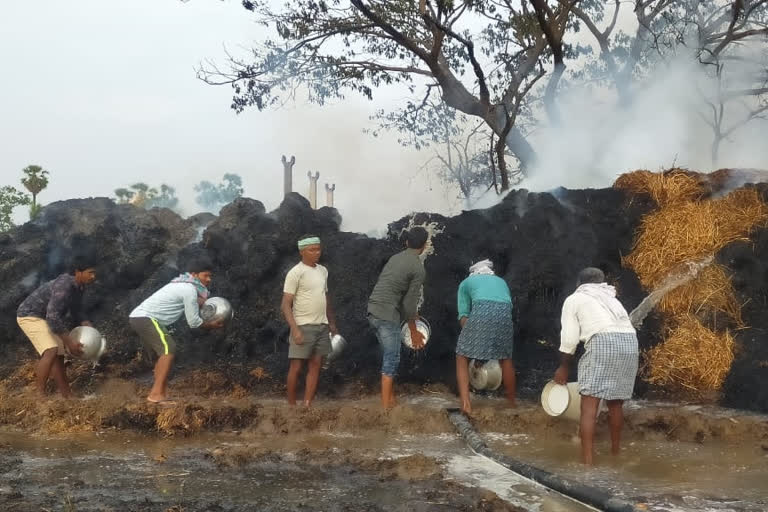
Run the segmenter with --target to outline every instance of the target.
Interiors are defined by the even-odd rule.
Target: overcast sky
[[[265,33],[237,0],[133,0],[129,1],[85,0],[6,0],[0,22],[0,60],[5,68],[0,89],[0,185],[19,185],[21,168],[37,163],[51,172],[49,188],[39,196],[42,203],[74,197],[112,196],[114,189],[142,181],[156,187],[165,182],[177,189],[185,214],[196,213],[193,186],[201,180],[218,181],[225,172],[241,174],[247,196],[261,200],[271,210],[282,200],[282,155],[295,155],[294,190],[308,194],[307,170],[320,171],[319,204],[325,205],[324,183],[336,183],[336,205],[344,218],[344,229],[364,231],[385,229],[387,223],[415,210],[445,212],[449,202],[441,185],[418,170],[431,155],[401,148],[393,137],[374,138],[361,130],[374,127],[368,117],[377,109],[402,104],[408,93],[395,87],[376,91],[374,103],[351,94],[347,100],[323,108],[302,103],[264,113],[251,109],[237,116],[230,108],[231,88],[207,86],[195,78],[195,68],[206,59],[225,65],[225,48],[237,54]],[[687,63],[664,68],[651,80],[641,85],[631,108],[618,108],[613,100],[577,88],[559,97],[563,120],[560,127],[539,127],[530,139],[540,157],[537,173],[522,186],[538,191],[556,187],[609,186],[619,173],[639,168],[658,169],[675,164],[708,171],[711,134],[697,115],[697,72]],[[768,167],[768,123],[759,121],[740,131],[722,147],[722,166]],[[629,30],[636,25],[630,9],[625,9],[619,25]],[[16,220],[23,220],[25,212],[19,209]],[[585,30],[576,37],[589,38]]]
[[[401,149],[393,138],[377,139],[362,133],[377,105],[356,97],[331,107],[311,107],[304,104],[266,112],[251,110],[237,116],[230,108],[231,88],[207,86],[195,78],[195,67],[205,58],[224,63],[224,46],[236,52],[262,33],[238,1],[196,0],[184,3],[178,0],[133,0],[129,1],[81,0],[70,2],[17,0],[5,3],[0,22],[0,58],[5,70],[0,89],[0,183],[18,186],[22,167],[35,162],[51,172],[51,183],[39,199],[44,203],[72,197],[111,196],[115,188],[141,181],[157,186],[164,182],[177,188],[186,212],[195,213],[192,186],[205,178],[216,182],[226,171],[242,175],[247,196],[261,200],[271,209],[282,199],[282,155],[295,155],[294,189],[307,195],[307,170],[320,171],[320,206],[325,204],[324,182],[336,183],[336,204],[343,216],[346,230],[379,228],[413,210],[440,210],[445,202],[443,191],[433,190],[417,170],[427,155]],[[398,99],[394,90],[384,100]]]

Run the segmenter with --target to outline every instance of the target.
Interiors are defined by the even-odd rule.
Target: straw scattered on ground
[[[663,343],[652,348],[646,354],[647,381],[651,383],[696,392],[715,391],[720,389],[730,369],[734,356],[734,341],[729,331],[718,333],[707,328],[695,317],[688,315],[675,318],[674,327],[669,330]]]

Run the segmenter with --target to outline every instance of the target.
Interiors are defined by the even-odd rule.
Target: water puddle
[[[404,407],[382,414],[375,400],[323,404],[311,411],[289,409],[279,400],[261,400],[258,418],[243,432],[201,432],[189,437],[161,437],[114,430],[49,437],[0,430],[0,510],[94,510],[157,511],[179,505],[188,510],[285,510],[394,511],[481,510],[480,502],[489,490],[512,506],[536,512],[579,512],[592,510],[518,475],[470,450],[452,429],[442,410],[455,404],[455,397],[439,394],[424,394],[404,399]],[[652,425],[628,435],[620,458],[609,457],[607,432],[598,432],[597,467],[588,469],[580,464],[575,424],[560,424],[544,415],[534,403],[509,409],[503,400],[479,399],[475,426],[492,449],[549,471],[609,491],[625,499],[646,503],[651,511],[668,512],[717,511],[751,512],[768,510],[768,451],[763,430],[739,429],[727,443],[708,437],[704,443],[663,440],[670,424],[664,423],[660,438]],[[631,402],[626,409],[633,414],[650,410],[635,426],[673,409],[689,415],[707,414],[718,418],[719,424],[700,423],[705,431],[709,426],[763,424],[764,419],[703,407]],[[682,438],[692,440],[692,429]]]
[[[480,455],[456,455],[449,460],[448,467],[450,477],[464,483],[487,489],[494,492],[507,502],[533,512],[583,512],[596,510],[545,488]]]
[[[701,444],[688,442],[636,441],[625,443],[621,457],[615,458],[608,453],[608,439],[600,439],[597,443],[596,467],[586,469],[579,461],[579,439],[538,439],[535,433],[525,436],[507,435],[499,432],[484,436],[489,446],[496,451],[581,482],[608,490],[619,496],[647,503],[651,510],[683,512],[704,510],[757,511],[768,511],[768,452],[757,453],[752,446],[711,442]]]
[[[0,431],[0,510],[42,508],[88,511],[111,507],[117,510],[163,510],[176,504],[195,503],[193,510],[221,507],[225,510],[252,510],[264,507],[270,510],[474,510],[483,490],[492,491],[510,503],[532,511],[553,512],[590,510],[520,477],[491,461],[473,454],[455,434],[406,434],[365,438],[346,432],[320,433],[306,437],[301,443],[293,442],[293,451],[280,452],[278,457],[257,458],[238,467],[223,467],[209,454],[218,450],[243,450],[266,445],[279,446],[268,439],[244,438],[235,434],[204,435],[189,439],[162,439],[114,433],[44,437]],[[371,463],[364,470],[345,462],[342,454],[350,448],[372,453]],[[338,464],[311,465],[301,449],[323,445],[322,456],[333,462],[335,452],[339,454]],[[376,466],[408,457],[416,458],[390,474],[377,473]],[[437,480],[427,478],[433,464],[439,471]]]

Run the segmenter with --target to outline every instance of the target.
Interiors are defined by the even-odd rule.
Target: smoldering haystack
[[[616,286],[627,309],[635,308],[646,292],[634,271],[624,265],[623,257],[631,253],[641,221],[658,207],[655,199],[641,191],[614,188],[597,190],[556,190],[551,193],[510,192],[501,203],[489,209],[468,211],[451,218],[430,214],[416,214],[392,223],[384,240],[341,231],[341,216],[334,208],[311,209],[304,197],[290,193],[277,210],[268,213],[259,201],[241,198],[224,208],[218,218],[194,217],[186,220],[165,209],[146,210],[101,199],[63,201],[46,207],[39,219],[0,236],[0,275],[9,291],[0,298],[0,343],[8,356],[3,374],[34,355],[15,324],[15,308],[35,286],[63,270],[63,263],[74,250],[95,249],[102,263],[98,284],[86,294],[86,309],[112,344],[103,371],[127,369],[138,353],[138,341],[127,327],[127,314],[141,300],[177,274],[186,259],[204,251],[217,267],[212,293],[229,298],[236,310],[236,321],[225,330],[208,333],[188,331],[184,326],[177,327],[181,369],[216,366],[231,368],[230,374],[252,384],[248,371],[257,365],[274,378],[278,387],[287,368],[287,327],[281,319],[279,307],[284,275],[298,259],[295,243],[300,234],[315,233],[324,241],[323,263],[329,268],[331,289],[340,328],[350,343],[342,358],[334,362],[322,378],[336,384],[352,381],[373,384],[378,376],[379,350],[365,318],[367,298],[387,258],[402,248],[399,236],[408,226],[423,225],[434,234],[425,263],[427,273],[422,314],[430,320],[434,334],[424,353],[406,355],[401,365],[402,380],[416,383],[443,382],[454,385],[452,357],[458,332],[455,292],[471,261],[490,257],[509,284],[515,301],[515,351],[521,386],[537,391],[557,365],[560,308],[565,297],[573,291],[576,272],[587,264],[601,266]],[[725,384],[724,403],[768,410],[768,396],[751,405],[739,402],[738,386],[749,386],[768,369],[742,360],[760,342],[762,321],[752,321],[767,308],[763,295],[741,309],[744,324],[753,329],[736,332],[735,362]],[[768,246],[735,241],[721,250],[719,261],[728,271],[739,302],[762,291],[751,284],[742,286],[741,272],[757,267]],[[667,326],[657,314],[646,321],[639,335],[644,349],[650,349],[664,338]],[[767,238],[759,229],[751,236]],[[201,241],[197,234],[207,222]]]

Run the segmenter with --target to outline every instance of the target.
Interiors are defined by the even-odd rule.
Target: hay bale
[[[688,261],[700,259],[716,252],[731,242],[745,240],[752,229],[759,225],[765,225],[768,220],[768,209],[754,189],[739,189],[718,200],[674,203],[648,215],[643,219],[633,250],[624,260],[625,264],[634,270],[646,288],[653,289],[661,283],[671,269]]]
[[[673,169],[662,173],[656,173],[645,170],[641,170],[621,175],[615,182],[613,186],[638,194],[647,194],[662,208],[675,203],[693,201],[701,199],[706,192],[698,178],[692,173],[679,169]]]
[[[717,333],[707,328],[694,315],[681,315],[672,319],[664,342],[645,353],[645,369],[648,382],[691,392],[702,392],[719,390],[729,372],[734,356],[734,340],[729,332]]]
[[[730,278],[721,265],[711,264],[702,270],[695,279],[668,292],[659,302],[660,311],[672,315],[686,314],[695,316],[701,320],[715,320],[718,313],[733,321],[737,327],[744,327],[741,312],[741,306],[736,298]]]

